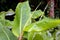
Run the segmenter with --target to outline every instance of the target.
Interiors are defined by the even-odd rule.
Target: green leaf
[[[5,16],[6,12],[5,11],[1,11],[3,12],[0,12],[0,19],[5,20]]]
[[[12,29],[13,33],[18,37],[26,26],[29,24],[30,24],[30,18],[31,20],[30,14],[30,10],[32,9],[30,9],[28,1],[27,2],[19,3],[18,4],[16,8],[16,13],[14,21],[14,25]]]
[[[24,32],[23,37],[27,39],[28,37],[28,32]]]
[[[28,40],[53,40],[53,38],[51,34],[52,33],[47,32],[49,31],[37,32],[33,31],[29,33],[28,36]]]
[[[3,11],[1,12],[0,13],[0,23],[4,25],[2,26],[5,26],[5,17],[6,13],[7,12]]]
[[[2,27],[4,26],[0,23],[0,40],[17,40],[17,37],[14,36],[13,33],[9,32],[11,31],[6,28],[7,27]]]
[[[32,18],[35,19],[43,15],[45,13],[40,10],[36,10],[38,11],[33,11],[32,14],[33,14]]]
[[[27,27],[23,30],[28,32],[33,31],[44,31],[49,29],[55,27],[60,24],[60,20],[58,19],[53,19],[45,18],[35,23],[33,23],[27,26]]]
[[[31,31],[32,32],[28,33],[28,38],[26,39],[30,40],[34,40],[33,39],[35,32]]]
[[[12,27],[13,25],[13,21],[5,20],[5,26],[8,27]]]
[[[35,40],[43,40],[42,36],[40,34],[36,34],[34,38],[32,39]]]

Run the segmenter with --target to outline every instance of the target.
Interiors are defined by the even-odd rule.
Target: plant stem
[[[18,39],[18,40],[22,40],[23,38],[23,32],[22,32]]]
[[[36,11],[41,4],[41,1],[37,6],[35,10],[33,11]]]

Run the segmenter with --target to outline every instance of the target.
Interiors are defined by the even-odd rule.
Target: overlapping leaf
[[[49,29],[55,27],[60,24],[60,20],[58,19],[54,19],[44,18],[44,19],[39,21],[35,23],[33,23],[28,26],[23,30],[28,32],[32,31],[44,31]]]
[[[24,29],[26,25],[30,24],[30,10],[29,3],[27,2],[22,2],[24,3],[19,3],[16,8],[16,13],[14,21],[14,25],[12,30],[15,35],[17,36],[21,35],[19,34],[23,31],[23,27]]]

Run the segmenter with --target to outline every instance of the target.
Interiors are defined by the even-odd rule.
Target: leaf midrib
[[[20,21],[20,34],[22,30],[21,29],[22,25],[21,27],[22,23],[22,7],[21,9],[21,13],[20,18],[21,16]]]

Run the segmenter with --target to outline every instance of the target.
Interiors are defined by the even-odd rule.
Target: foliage
[[[9,27],[5,27],[10,25],[11,26],[10,22],[11,23],[9,20],[5,20],[5,18],[6,12],[0,12],[0,40],[17,40],[17,37],[15,36],[14,35],[8,28]]]
[[[59,40],[59,38],[60,36],[58,36],[60,33],[58,33],[59,31],[54,32],[53,34],[50,33],[50,31],[52,28],[54,28],[60,24],[60,19],[52,19],[52,18],[49,18],[44,16],[44,12],[40,10],[35,10],[35,11],[31,12],[31,9],[30,9],[28,1],[27,2],[23,2],[23,3],[18,3],[17,7],[16,7],[16,11],[15,11],[16,14],[15,14],[15,18],[12,24],[11,24],[11,21],[5,19],[4,17],[5,17],[6,14],[5,13],[7,13],[7,12],[3,12],[3,14],[2,15],[0,14],[1,16],[0,16],[0,40],[17,40],[17,37],[19,37],[22,36],[23,38],[22,39],[24,40],[27,39],[27,40]],[[32,22],[32,20],[31,20],[33,18],[33,20],[37,19],[38,17],[40,17],[39,19],[42,19],[34,22]],[[12,31],[9,30],[8,27],[5,26],[12,26]],[[42,16],[43,17],[43,19],[40,16]],[[3,14],[5,15],[3,16]],[[21,39],[20,37],[19,39]],[[58,37],[57,36],[58,36]]]
[[[17,35],[18,37],[22,31],[24,27],[30,23],[29,20],[30,22],[29,18],[30,20],[30,8],[28,4],[28,2],[23,2],[25,3],[19,3],[17,7],[16,8],[16,13],[14,21],[13,30],[12,28],[13,33]],[[26,13],[26,11],[27,11],[27,12]],[[29,23],[28,24],[28,22],[29,22]]]

